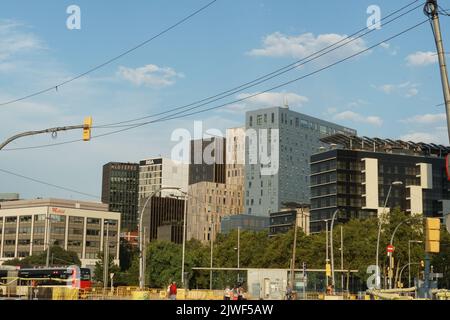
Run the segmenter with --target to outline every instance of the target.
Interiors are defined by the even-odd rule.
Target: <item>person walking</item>
[[[177,293],[177,289],[176,282],[172,282],[172,283],[169,288],[169,299],[172,300],[176,300]]]

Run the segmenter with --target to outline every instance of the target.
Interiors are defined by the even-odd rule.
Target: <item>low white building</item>
[[[67,250],[77,252],[83,267],[94,267],[99,253],[104,250],[107,236],[109,244],[109,253],[114,256],[114,263],[119,265],[119,247],[120,213],[108,211],[108,205],[100,203],[70,200],[52,199],[38,199],[34,200],[24,200],[4,202],[0,204],[0,264],[14,258],[22,258],[45,251],[49,244],[58,245]],[[60,261],[54,261],[55,264],[65,264]]]

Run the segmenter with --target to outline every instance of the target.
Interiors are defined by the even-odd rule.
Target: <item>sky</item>
[[[202,121],[204,130],[217,129],[224,133],[226,128],[243,125],[246,110],[281,105],[287,100],[291,109],[356,129],[361,136],[377,137],[448,144],[446,121],[443,99],[435,46],[430,25],[426,23],[390,41],[384,40],[426,19],[421,7],[401,18],[385,25],[337,50],[266,82],[209,105],[213,106],[244,98],[325,67],[380,42],[384,43],[353,58],[288,85],[252,98],[190,117],[146,125],[136,129],[83,142],[33,149],[0,151],[0,169],[86,193],[93,197],[44,185],[0,172],[0,192],[18,192],[22,198],[52,197],[95,201],[101,194],[102,165],[111,161],[135,162],[154,156],[170,156],[172,148],[178,143],[170,138],[176,129],[186,129],[193,134],[194,121]],[[266,0],[218,0],[205,10],[151,42],[110,64],[55,90],[11,104],[0,106],[0,141],[20,132],[59,126],[82,124],[85,116],[93,116],[94,126],[142,117],[194,102],[238,86],[305,57],[366,27],[372,13],[368,8],[372,5],[379,6],[381,18],[413,1],[363,0],[330,1]],[[146,40],[207,4],[210,0],[177,0],[131,1],[44,0],[40,1],[4,0],[0,2],[0,103],[21,97],[54,86],[110,59]],[[6,147],[11,149],[57,143],[81,138],[81,131],[60,132],[55,139],[48,135],[23,138]],[[67,29],[67,7],[75,4],[81,9],[80,29]],[[450,46],[450,17],[440,15],[444,45]],[[107,133],[113,129],[98,128],[93,130],[93,135]],[[424,0],[415,2],[410,9],[421,4]]]

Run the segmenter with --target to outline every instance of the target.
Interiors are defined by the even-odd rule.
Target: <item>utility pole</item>
[[[325,220],[326,224],[326,287],[328,288],[329,283],[328,274],[329,261],[328,250],[328,220]]]
[[[343,270],[344,270],[344,259],[343,242],[343,227],[341,224],[340,228],[341,234],[341,248],[340,246],[341,254],[341,270]],[[343,271],[341,273],[341,287],[343,293],[344,291],[344,275]]]
[[[294,282],[295,280],[295,268],[296,252],[297,232],[298,229],[297,226],[298,215],[296,210],[295,210],[294,229],[294,237],[293,242],[292,259],[291,268],[290,281],[290,285],[293,292],[295,288]],[[301,208],[301,209],[303,213],[303,208]]]
[[[238,236],[237,249],[237,266],[239,270],[240,266],[240,227],[238,227],[237,232]],[[238,270],[238,274],[237,281],[239,284],[240,280],[240,275]]]
[[[106,227],[106,240],[103,241],[105,242],[103,256],[104,260],[103,265],[104,273],[103,277],[104,287],[104,293],[106,292],[108,287],[109,270],[109,220],[105,220]]]
[[[446,63],[445,52],[441,33],[440,26],[438,11],[439,7],[436,0],[427,0],[424,9],[425,14],[429,17],[432,23],[432,27],[436,45],[439,62],[441,78],[442,85],[445,103],[447,122],[448,135],[450,141],[450,93]]]
[[[182,287],[186,289],[185,284],[185,255],[186,241],[186,237],[187,213],[188,197],[186,193],[185,197],[184,206],[183,225],[183,232],[182,251],[182,266],[181,277]]]
[[[47,269],[49,267],[50,255],[50,251],[51,243],[50,245],[51,239],[51,216],[49,212],[49,210],[47,207],[47,214],[46,218],[47,228],[47,235],[46,239],[47,245],[46,266]]]
[[[210,290],[212,290],[212,281],[213,269],[212,271],[213,265],[213,231],[214,225],[213,218],[211,215],[211,221],[210,238],[210,275]]]

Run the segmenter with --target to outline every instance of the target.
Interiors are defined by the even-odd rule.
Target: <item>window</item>
[[[5,240],[4,243],[5,246],[15,246],[16,242],[15,240]]]
[[[14,252],[7,251],[5,252],[4,253],[4,257],[9,258],[14,258],[15,256]]]
[[[19,234],[31,234],[31,227],[20,227],[19,230]]]
[[[34,234],[44,234],[45,232],[45,227],[41,226],[35,226],[34,229]]]
[[[249,118],[249,126],[252,127],[253,118],[251,115]]]
[[[82,217],[71,216],[70,218],[69,216],[69,223],[82,223],[84,222],[84,218]]]
[[[69,231],[70,234],[77,235],[83,235],[83,229],[75,228],[71,228]]]
[[[81,241],[79,240],[69,240],[68,242],[68,246],[72,246],[77,247],[81,246]]]
[[[30,243],[30,239],[19,239],[18,241],[18,245],[29,245]]]
[[[6,223],[16,223],[17,221],[17,217],[6,217],[5,222]]]
[[[261,115],[257,115],[257,125],[261,125],[262,123],[263,116]]]
[[[5,234],[15,234],[16,232],[16,228],[5,228],[4,231]]]
[[[46,219],[46,215],[42,214],[38,215],[35,215],[34,218],[35,222],[44,222]]]
[[[53,227],[52,225],[51,232],[53,234],[65,234],[65,227]]]
[[[86,231],[86,235],[91,236],[98,236],[100,234],[100,230],[91,229],[87,229]]]
[[[273,112],[271,115],[271,123],[274,123],[274,120],[275,116]]]
[[[44,246],[44,239],[33,239],[33,245],[38,246]]]
[[[31,222],[32,220],[32,216],[21,216],[20,218],[20,222]]]
[[[55,215],[51,215],[51,221],[56,223],[59,222],[65,222],[65,216]]]
[[[85,257],[85,259],[97,259],[98,257],[98,253],[86,252]]]
[[[94,218],[87,218],[87,223],[90,224],[100,224],[100,219]]]
[[[86,241],[86,247],[95,248],[99,248],[100,246],[100,242],[98,241]]]

